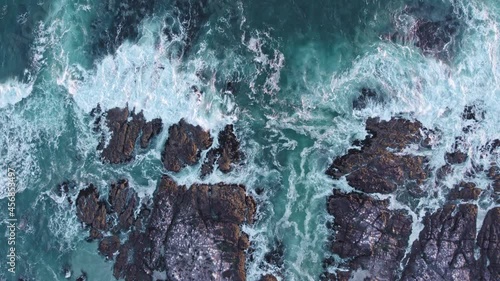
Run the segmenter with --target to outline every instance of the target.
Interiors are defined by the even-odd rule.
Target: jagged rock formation
[[[347,154],[336,159],[326,173],[336,179],[346,176],[348,184],[357,190],[347,193],[335,190],[328,200],[328,212],[333,215],[331,252],[346,260],[339,263],[333,259],[327,259],[324,267],[335,266],[336,271],[324,272],[321,280],[402,280],[406,281],[443,280],[500,280],[499,228],[500,212],[498,207],[489,210],[476,238],[478,210],[475,200],[482,200],[485,191],[496,199],[495,186],[500,177],[494,159],[488,168],[470,159],[473,170],[464,176],[464,181],[447,188],[445,178],[469,159],[468,154],[459,150],[459,144],[466,135],[458,137],[452,151],[445,154],[446,164],[436,171],[435,187],[443,190],[447,200],[442,207],[427,212],[423,219],[423,229],[411,246],[409,253],[404,258],[411,232],[412,219],[405,211],[389,206],[389,201],[376,199],[369,193],[404,194],[405,189],[417,188],[427,181],[430,172],[423,157],[412,155],[412,151],[431,148],[429,138],[433,132],[422,127],[420,123],[396,118],[386,121],[369,118],[365,126],[370,135],[364,141],[356,143],[362,148],[349,150]],[[462,118],[464,123],[464,134],[468,134],[485,114],[478,107],[470,106],[465,108]],[[483,148],[485,154],[496,160],[498,142],[494,140]],[[472,180],[478,175],[484,175],[492,181],[491,187],[478,187]]]
[[[100,107],[98,106],[90,113],[95,119],[95,131],[101,131],[101,123],[104,119],[104,124],[109,129],[111,136],[107,143],[103,132],[100,142],[98,146],[98,150],[102,150],[101,155],[103,161],[115,164],[129,162],[134,158],[134,153],[137,141],[140,135],[140,144],[141,148],[147,148],[152,139],[162,131],[162,124],[161,119],[153,119],[152,121],[146,122],[142,112],[137,113],[130,112],[128,108],[113,108],[102,114]]]
[[[166,142],[165,147],[162,153],[162,161],[166,169],[174,172],[178,172],[187,165],[193,165],[197,163],[201,156],[201,151],[209,148],[212,144],[213,140],[208,131],[204,131],[200,126],[194,126],[188,123],[183,118],[176,124],[172,125],[169,129],[169,136]]]
[[[477,272],[475,266],[474,249],[476,230],[476,226],[477,206],[470,204],[462,205],[447,205],[432,214],[428,214],[424,219],[424,229],[420,232],[419,239],[413,243],[410,259],[403,273],[401,280],[407,281],[428,280],[477,280]]]
[[[371,118],[366,121],[366,129],[371,135],[362,142],[362,146],[360,150],[354,149],[349,150],[347,154],[335,160],[326,173],[336,179],[345,176],[349,184],[353,187],[364,192],[371,193],[390,193],[396,190],[398,186],[414,184],[419,185],[423,183],[429,176],[429,172],[425,166],[426,160],[423,156],[418,156],[401,153],[407,147],[412,144],[427,146],[428,139],[423,134],[424,129],[419,121],[413,122],[407,120],[394,118],[388,121],[382,121],[377,118]]]
[[[129,235],[128,241],[121,246],[114,269],[114,276],[128,280],[152,280],[152,271],[166,271],[168,280],[247,280],[244,267],[245,257],[244,250],[249,247],[248,237],[240,229],[241,223],[252,223],[255,210],[255,204],[252,198],[246,195],[244,187],[239,185],[193,185],[188,189],[184,186],[179,186],[168,177],[163,177],[155,195],[153,209],[148,221],[144,223],[146,231],[138,229]]]
[[[219,133],[218,139],[219,143],[219,147],[210,149],[207,153],[207,155],[201,169],[201,178],[213,172],[215,162],[217,162],[218,166],[218,169],[224,173],[228,173],[232,170],[232,166],[240,162],[242,157],[242,154],[239,149],[240,148],[240,144],[233,130],[233,125],[226,125],[225,129]]]
[[[328,201],[328,210],[335,218],[332,231],[337,234],[332,242],[330,248],[332,252],[337,254],[342,258],[349,260],[348,272],[337,272],[337,274],[349,275],[348,273],[359,270],[365,270],[377,276],[381,280],[395,280],[398,275],[399,261],[403,258],[411,230],[412,219],[406,212],[399,210],[395,211],[388,208],[389,200],[376,200],[360,193],[353,193],[345,194],[336,190]],[[332,274],[327,280],[336,280]]]

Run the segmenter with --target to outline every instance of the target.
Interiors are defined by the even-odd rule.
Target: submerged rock
[[[447,56],[450,49],[449,44],[451,44],[457,34],[459,25],[457,20],[455,20],[450,17],[441,21],[436,21],[422,20],[418,21],[415,34],[416,34],[417,41],[415,45],[421,49],[425,54],[429,54],[437,56]]]
[[[252,223],[255,210],[255,204],[252,198],[247,196],[243,186],[219,184],[215,185],[193,185],[188,189],[184,186],[179,186],[168,177],[163,177],[155,195],[153,209],[148,223],[147,232],[136,231],[131,234],[127,242],[122,245],[114,267],[114,273],[115,277],[127,280],[152,280],[152,271],[166,271],[168,280],[246,280],[244,250],[248,248],[248,236],[240,230],[241,223]]]
[[[374,102],[378,100],[379,98],[377,94],[374,90],[367,88],[362,88],[361,93],[361,94],[358,98],[353,101],[353,109],[358,110],[360,110],[366,108],[370,102]]]
[[[326,172],[329,175],[335,179],[345,176],[349,184],[355,188],[368,193],[390,193],[396,190],[398,186],[406,185],[412,183],[420,185],[429,177],[429,171],[426,167],[427,160],[422,156],[413,155],[406,153],[402,153],[404,149],[411,145],[426,145],[427,137],[423,134],[424,129],[419,121],[414,122],[402,119],[393,118],[388,121],[382,121],[377,118],[371,118],[366,121],[366,129],[371,135],[366,138],[362,143],[361,150],[353,149],[349,150],[347,154],[336,159]]]
[[[187,165],[194,165],[199,161],[202,150],[208,149],[212,144],[213,140],[211,137],[209,132],[204,130],[199,126],[194,126],[188,123],[183,118],[176,124],[172,125],[169,129],[169,136],[166,142],[165,147],[162,153],[162,161],[166,169],[174,172],[178,172]]]
[[[401,279],[402,281],[419,280],[478,280],[477,274],[476,262],[474,256],[474,248],[476,232],[476,226],[477,206],[470,204],[462,205],[446,205],[435,212],[424,217],[424,229],[420,232],[419,239],[413,243],[409,261],[405,268]]]
[[[109,109],[105,114],[105,123],[111,134],[111,136],[107,144],[103,134],[97,150],[102,150],[101,155],[103,161],[115,164],[128,162],[133,159],[137,140],[142,133],[140,143],[142,148],[146,148],[149,144],[152,138],[160,133],[162,129],[162,124],[160,119],[155,119],[147,123],[141,111],[137,114],[127,108],[117,108]],[[98,114],[99,110],[93,113],[97,118],[103,118]]]
[[[328,211],[334,218],[332,230],[335,234],[330,247],[332,252],[347,261],[339,266],[349,268],[344,272],[336,272],[351,279],[353,272],[360,270],[366,271],[377,280],[397,280],[399,264],[404,255],[408,243],[408,239],[411,232],[412,218],[403,210],[389,210],[389,200],[376,200],[367,195],[359,193],[342,193],[335,190],[333,195],[328,200]],[[326,280],[344,280],[341,278],[337,279],[332,275]]]

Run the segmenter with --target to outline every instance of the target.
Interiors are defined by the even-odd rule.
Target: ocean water
[[[462,180],[475,164],[500,160],[480,149],[492,140],[500,138],[500,6],[496,0],[393,0],[344,0],[178,1],[0,0],[0,221],[8,222],[8,168],[15,170],[17,191],[16,198],[16,274],[9,274],[7,262],[0,262],[0,280],[65,280],[62,267],[71,266],[74,280],[83,270],[88,273],[89,281],[112,280],[112,264],[97,254],[97,244],[84,241],[87,233],[77,221],[74,206],[56,192],[58,184],[67,181],[74,183],[69,196],[74,200],[79,190],[92,181],[104,193],[112,181],[127,177],[143,199],[152,194],[163,170],[160,159],[167,132],[163,131],[149,151],[140,151],[133,162],[120,165],[103,165],[96,150],[98,138],[93,132],[90,112],[98,103],[105,109],[128,106],[143,111],[147,119],[161,117],[166,128],[183,118],[216,134],[227,124],[233,123],[245,157],[244,164],[228,174],[217,172],[202,180],[198,178],[200,166],[193,166],[171,176],[181,184],[226,182],[243,183],[258,203],[257,223],[244,227],[252,242],[252,254],[246,262],[248,281],[258,280],[262,274],[273,273],[282,280],[317,280],[323,271],[322,262],[327,256],[327,223],[333,219],[326,213],[326,201],[333,188],[348,190],[347,182],[330,180],[324,173],[334,158],[345,153],[353,141],[365,137],[364,120],[375,115],[387,120],[394,115],[420,120],[425,126],[439,132],[435,148],[428,156],[432,170],[440,167],[466,122],[461,119],[464,106],[475,104],[484,111],[484,117],[460,143],[471,157],[447,181],[444,187],[427,184],[430,195],[415,203],[390,195],[391,207],[407,209],[414,218],[414,240],[421,228],[420,220],[425,212],[443,205],[443,190]],[[437,21],[450,17],[459,22],[457,35],[448,47],[450,55],[440,58],[422,53],[411,38],[412,27],[419,18]],[[364,86],[374,89],[381,95],[381,102],[370,103],[364,110],[353,110],[352,103]],[[268,264],[264,256],[279,244],[284,248],[282,264]],[[6,257],[8,230],[1,226],[0,255]],[[482,214],[497,203],[482,197],[479,201]],[[473,179],[480,188],[487,189],[489,182],[483,175]],[[200,97],[192,93],[192,85],[204,92]],[[402,35],[394,41],[388,39],[395,31]]]

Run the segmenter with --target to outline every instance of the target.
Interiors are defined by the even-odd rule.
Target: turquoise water
[[[76,220],[74,207],[53,191],[62,181],[70,181],[76,184],[71,196],[92,181],[104,192],[112,181],[126,177],[143,198],[152,193],[162,172],[161,151],[168,134],[165,129],[149,151],[140,151],[135,160],[128,164],[112,166],[102,164],[95,150],[98,138],[93,132],[89,111],[99,103],[105,108],[129,106],[144,110],[146,118],[162,117],[166,128],[182,118],[208,129],[215,135],[228,123],[233,123],[246,157],[244,165],[229,174],[215,173],[202,181],[212,183],[221,181],[243,183],[259,204],[257,224],[243,228],[251,237],[254,258],[247,260],[248,280],[257,280],[264,273],[274,273],[284,280],[318,280],[327,251],[327,226],[326,200],[333,187],[348,189],[346,182],[330,180],[324,173],[333,158],[346,152],[352,141],[365,136],[363,120],[370,116],[390,117],[395,114],[418,119],[426,126],[440,130],[439,146],[430,156],[430,166],[437,168],[444,164],[443,156],[462,132],[460,116],[465,105],[479,103],[485,108],[485,118],[466,139],[471,157],[484,162],[492,160],[475,153],[488,141],[500,137],[499,90],[500,85],[499,54],[500,6],[494,1],[304,1],[205,1],[199,19],[189,18],[182,1],[151,1],[130,13],[115,1],[0,1],[0,142],[1,160],[0,220],[7,220],[7,168],[14,168],[17,180],[16,215],[18,222],[16,249],[18,257],[15,277],[7,272],[7,264],[0,261],[0,280],[65,280],[62,267],[70,264],[75,278],[82,270],[88,273],[89,280],[112,280],[111,264],[97,254],[96,245],[85,241],[87,233]],[[454,55],[446,61],[423,55],[410,40],[386,40],[394,31],[407,32],[416,18],[424,16],[432,20],[442,20],[447,14],[460,21],[460,31],[453,45]],[[393,199],[392,207],[409,209],[414,217],[416,231],[425,208],[437,208],[443,201],[439,191],[422,201],[415,208]],[[352,101],[363,87],[374,88],[382,95],[384,102],[370,105],[362,111],[352,111]],[[280,240],[284,248],[283,264],[280,268],[266,263],[264,256]],[[171,176],[181,184],[200,182],[198,165]],[[200,100],[189,90],[194,84],[205,92]],[[224,91],[229,81],[237,88],[233,95]],[[7,240],[1,239],[0,246],[2,257],[7,251]],[[464,173],[457,172],[448,185],[460,181]],[[476,179],[479,186],[487,187],[487,179]],[[492,207],[492,202],[483,202],[483,211]],[[189,29],[178,23],[190,19]],[[462,172],[471,168],[468,161]]]

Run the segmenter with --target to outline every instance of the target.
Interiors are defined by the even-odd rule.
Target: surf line
[[[17,226],[16,211],[16,190],[17,192],[16,183],[16,174],[15,170],[9,167],[7,173],[8,178],[7,189],[7,202],[8,217],[6,221],[8,233],[7,243],[8,245],[7,261],[8,267],[8,271],[15,275],[16,267],[16,232]]]

